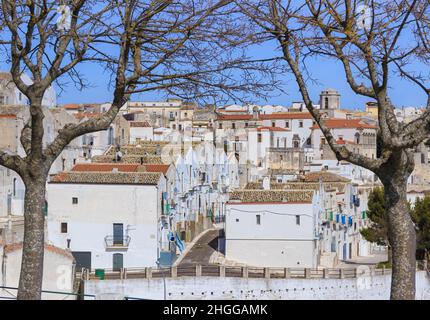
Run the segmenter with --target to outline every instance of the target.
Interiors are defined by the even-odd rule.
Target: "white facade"
[[[312,203],[239,203],[229,202],[226,206],[226,258],[252,266],[279,267],[317,267],[317,243],[315,238],[316,218],[316,209]]]
[[[47,219],[48,227],[48,238],[51,243],[62,248],[70,247],[71,252],[91,252],[91,268],[113,268],[113,254],[123,254],[123,266],[128,268],[133,267],[155,266],[159,255],[159,219],[161,215],[161,199],[165,184],[163,177],[158,185],[127,185],[49,183],[48,188],[49,206]],[[127,248],[108,248],[107,239],[113,236],[113,224],[122,224],[125,237],[129,237],[129,243]],[[61,223],[67,223],[67,232],[63,232]],[[77,198],[77,204],[73,204],[73,198]]]
[[[0,72],[0,105],[28,105],[30,104],[29,100],[16,86],[12,79],[11,75],[8,73],[4,73]],[[42,106],[49,108],[55,108],[57,103],[56,98],[56,92],[51,85],[45,92],[42,102]],[[34,82],[27,74],[22,74],[21,79],[26,85],[30,85]]]

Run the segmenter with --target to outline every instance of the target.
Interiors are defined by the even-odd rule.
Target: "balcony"
[[[105,243],[106,251],[127,251],[131,240],[130,236],[119,237],[115,236],[110,236],[110,235],[105,237]]]

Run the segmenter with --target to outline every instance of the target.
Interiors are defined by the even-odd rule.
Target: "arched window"
[[[357,133],[355,133],[355,141],[358,145],[360,142],[360,135],[357,131]]]

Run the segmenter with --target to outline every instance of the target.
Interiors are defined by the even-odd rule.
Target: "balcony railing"
[[[127,250],[129,246],[131,240],[130,236],[118,237],[109,235],[105,237],[105,245],[107,250]]]

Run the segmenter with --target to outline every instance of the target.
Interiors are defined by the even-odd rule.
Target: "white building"
[[[68,250],[64,250],[54,246],[45,244],[44,257],[44,268],[42,286],[43,291],[53,291],[51,292],[42,292],[42,300],[76,300],[76,295],[66,293],[73,293],[75,260],[72,255]],[[22,255],[22,243],[12,243],[5,245],[0,240],[0,286],[5,287],[18,288],[21,267]],[[0,288],[0,300],[3,300],[4,298],[15,299],[17,294],[17,290]]]
[[[162,219],[163,194],[166,183],[164,175],[159,172],[134,172],[114,163],[111,172],[75,172],[61,173],[54,177],[48,185],[48,214],[47,221],[49,242],[61,248],[67,248],[71,250],[77,262],[77,267],[115,269],[135,267],[155,266],[160,256],[163,224]]]
[[[29,99],[18,89],[13,81],[10,73],[0,72],[0,106],[5,105],[29,105]],[[49,87],[45,92],[42,102],[42,106],[49,108],[55,108],[57,103],[56,100],[56,93],[53,87]],[[26,85],[30,85],[34,82],[27,74],[22,74],[21,79]]]
[[[226,258],[251,266],[266,267],[316,267],[318,262],[317,256],[318,252],[316,234],[318,208],[315,193],[311,191],[257,190],[244,190],[231,193],[230,200],[225,207],[227,211],[225,232],[226,240]]]

